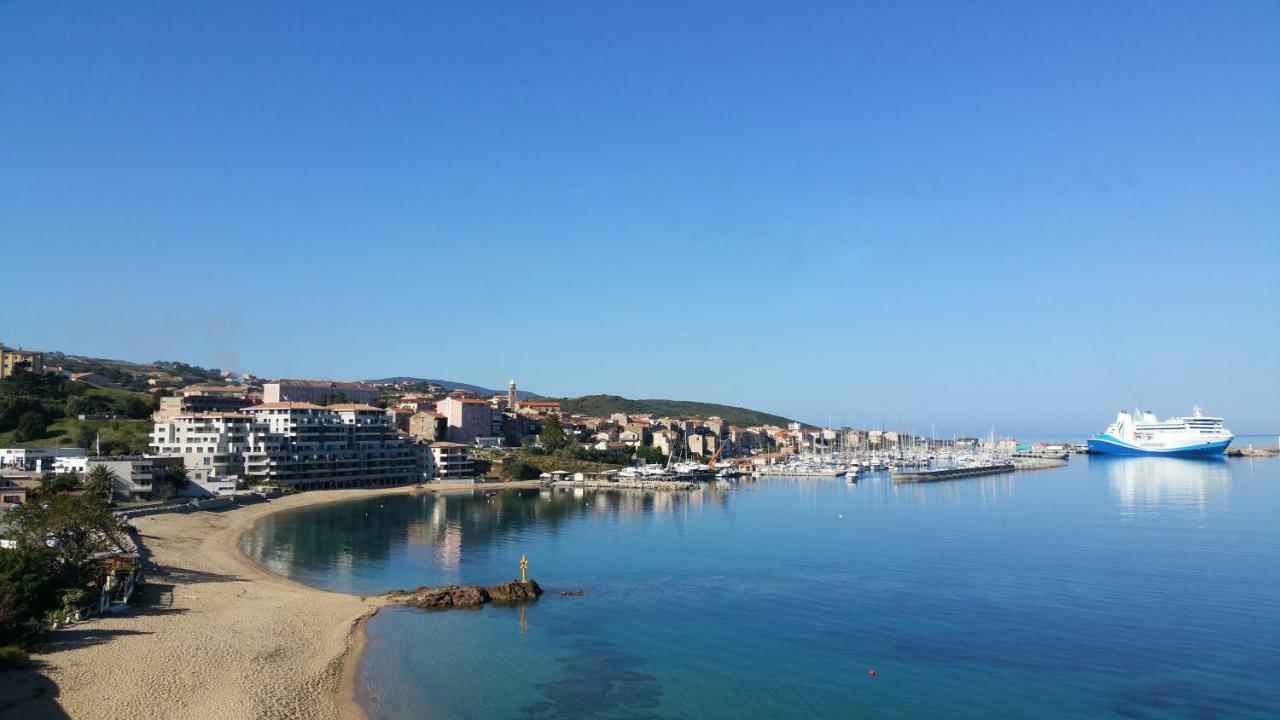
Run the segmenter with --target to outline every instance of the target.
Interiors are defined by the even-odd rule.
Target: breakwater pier
[[[892,482],[897,483],[922,483],[1013,472],[1017,467],[1011,462],[1006,463],[995,463],[980,465],[970,465],[924,470],[896,471],[891,474]]]

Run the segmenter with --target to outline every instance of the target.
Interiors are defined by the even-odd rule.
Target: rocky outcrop
[[[516,603],[537,600],[543,591],[535,580],[524,583],[514,580],[509,582],[490,587],[485,590],[488,594],[491,602],[498,603]]]
[[[536,582],[531,580],[525,583],[514,580],[487,588],[473,585],[464,586],[424,587],[409,591],[395,591],[385,594],[389,601],[425,610],[439,610],[455,608],[477,608],[487,603],[517,603],[534,601],[544,592]]]

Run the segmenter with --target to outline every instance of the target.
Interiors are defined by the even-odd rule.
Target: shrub
[[[26,669],[31,667],[31,661],[28,653],[18,646],[12,645],[0,647],[0,670],[21,669]]]
[[[47,421],[41,413],[34,411],[28,411],[20,417],[13,434],[14,441],[23,442],[39,439],[44,436],[47,426]]]

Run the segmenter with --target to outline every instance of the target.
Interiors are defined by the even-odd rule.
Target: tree
[[[506,461],[503,465],[503,471],[507,478],[511,480],[525,480],[538,478],[542,471],[536,466],[524,459],[520,458],[513,458]]]
[[[559,416],[553,413],[547,416],[540,434],[540,439],[544,447],[549,451],[555,452],[561,450],[569,445],[569,439],[565,433],[561,422]]]
[[[25,442],[38,439],[44,436],[47,426],[45,418],[41,413],[34,411],[28,411],[20,417],[13,434],[14,440],[21,442]]]
[[[166,499],[174,496],[181,490],[188,486],[190,482],[188,472],[184,465],[178,465],[174,466],[169,466],[162,481],[159,491],[161,496]]]
[[[81,479],[74,473],[62,473],[60,474],[47,474],[42,477],[36,494],[41,497],[47,497],[79,488]]]
[[[62,571],[50,547],[38,548],[24,548],[0,551],[0,638],[20,640],[30,632],[30,621],[40,621],[48,611],[57,608],[59,591],[62,581]]]
[[[120,480],[119,476],[115,471],[105,464],[96,464],[91,467],[86,475],[85,488],[88,493],[106,499],[109,503],[113,496],[115,483]]]
[[[73,433],[74,439],[72,444],[76,447],[80,447],[93,450],[97,436],[96,428],[92,424],[82,423],[75,423],[73,426],[75,429]]]
[[[90,558],[94,553],[108,551],[123,545],[120,526],[103,499],[90,494],[55,493],[47,496],[42,494],[38,501],[28,502],[10,511],[5,517],[20,550],[39,551],[43,548],[50,548],[62,565],[84,578],[92,565]],[[73,582],[63,586],[73,587],[78,584]]]
[[[131,397],[124,404],[124,414],[128,417],[136,419],[143,419],[149,417],[153,410],[150,404],[142,399],[137,397]]]

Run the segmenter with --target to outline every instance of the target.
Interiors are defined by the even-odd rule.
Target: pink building
[[[462,399],[449,397],[438,402],[435,410],[447,418],[447,439],[451,442],[469,444],[473,443],[477,437],[485,437],[491,435],[492,423],[492,408],[488,401],[468,398]]]

